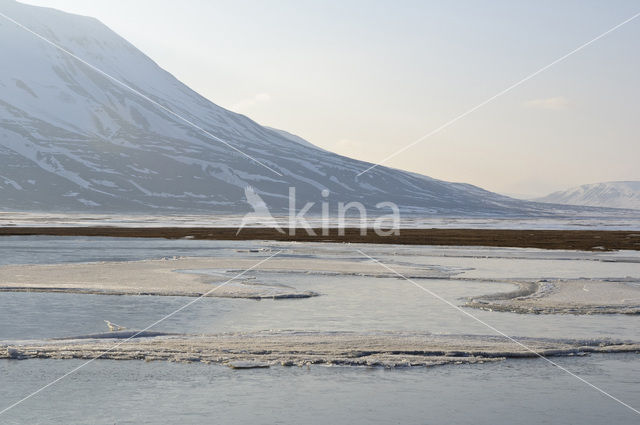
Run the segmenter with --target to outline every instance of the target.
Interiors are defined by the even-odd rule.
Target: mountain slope
[[[381,166],[357,178],[370,164],[334,154],[296,140],[295,136],[261,126],[248,118],[215,105],[180,82],[125,40],[95,19],[22,4],[7,0],[0,0],[0,12],[53,42],[140,93],[135,93],[15,24],[0,17],[0,50],[6,59],[0,69],[0,210],[21,210],[120,212],[245,212],[249,209],[244,197],[244,188],[251,184],[275,214],[288,210],[288,187],[295,187],[298,209],[307,202],[328,201],[333,209],[339,201],[359,201],[374,210],[378,202],[393,201],[403,209],[423,214],[476,215],[519,215],[542,212],[541,206],[495,194],[471,185],[446,182]],[[319,197],[323,188],[331,192],[327,199]],[[201,127],[202,132],[184,120]]]
[[[267,126],[263,127],[267,129],[273,131],[284,138],[300,144],[304,146],[310,147],[316,149],[321,149],[308,141],[296,135],[283,130]]]
[[[615,208],[636,209],[640,209],[640,181],[618,181],[583,185],[562,191],[559,191],[538,199],[535,201],[572,205]]]

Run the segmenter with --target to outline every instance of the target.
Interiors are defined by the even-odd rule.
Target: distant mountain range
[[[0,69],[0,210],[173,213],[243,213],[251,210],[245,199],[245,188],[250,185],[274,214],[286,212],[289,206],[288,190],[295,186],[297,207],[316,201],[315,212],[323,200],[333,208],[340,202],[358,201],[373,211],[378,202],[393,201],[406,213],[455,216],[526,216],[551,214],[551,208],[545,205],[509,198],[468,184],[447,182],[416,174],[381,166],[359,177],[358,173],[368,168],[371,164],[325,151],[290,133],[262,126],[246,117],[217,106],[176,79],[131,44],[94,18],[73,15],[52,9],[26,5],[10,0],[0,0],[0,12],[93,66],[89,66],[14,23],[0,17],[0,49],[3,59]],[[325,199],[319,196],[324,188],[331,192]]]
[[[592,184],[587,184],[561,191],[556,192],[541,198],[536,199],[536,201],[548,203],[587,206],[613,208],[636,209],[640,210],[640,181],[619,181],[617,182],[608,182]]]

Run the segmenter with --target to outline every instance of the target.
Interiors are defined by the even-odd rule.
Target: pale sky
[[[325,149],[375,163],[640,11],[640,1],[354,1],[256,0],[251,1],[159,0],[30,0],[25,2],[98,18],[186,84],[220,106],[242,113],[263,124],[292,132]],[[386,165],[444,180],[466,182],[500,193],[535,196],[585,183],[619,180],[640,180],[640,17],[433,136],[391,159]]]

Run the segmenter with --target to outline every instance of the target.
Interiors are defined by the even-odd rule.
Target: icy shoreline
[[[520,286],[517,290],[506,293],[493,294],[470,298],[464,306],[493,311],[504,311],[517,313],[550,314],[640,314],[640,281],[633,279],[559,279],[555,280],[543,280],[527,282],[514,282]]]
[[[322,365],[396,367],[454,365],[494,362],[509,359],[561,356],[579,356],[594,353],[623,353],[640,351],[640,343],[602,339],[583,340],[516,338],[530,350],[505,338],[496,336],[446,335],[383,332],[362,333],[340,332],[331,333],[309,332],[274,332],[234,333],[211,335],[177,335],[144,333],[134,338],[134,330],[125,334],[107,333],[67,339],[22,341],[9,344],[0,342],[0,359],[21,360],[39,358],[66,359],[91,359],[98,356],[102,359],[214,363],[239,368],[282,366]]]
[[[0,267],[0,292],[39,292],[111,295],[137,295],[271,299],[306,298],[321,295],[315,292],[276,282],[265,283],[260,280],[269,273],[275,276],[281,273],[307,275],[359,276],[397,279],[399,274],[410,279],[445,279],[453,281],[479,280],[475,278],[454,277],[461,270],[434,265],[418,265],[391,261],[394,272],[368,260],[349,261],[329,258],[299,258],[275,257],[260,263],[269,252],[261,252],[256,258],[202,257],[134,261],[60,264],[10,265]],[[466,300],[464,306],[494,311],[542,314],[640,314],[640,279],[593,279],[579,278],[574,279],[515,280],[511,279],[478,279],[484,281],[517,285],[512,292],[475,296]]]
[[[0,292],[56,292],[110,295],[145,295],[198,297],[202,296],[257,299],[304,298],[319,295],[314,292],[302,290],[279,284],[264,284],[249,279],[244,273],[248,270],[275,273],[333,274],[384,277],[394,277],[393,273],[364,261],[342,261],[338,260],[273,258],[258,265],[260,257],[254,259],[232,258],[182,258],[158,260],[40,265],[12,265],[0,267]],[[411,277],[440,278],[451,276],[436,267],[399,267],[399,272]],[[218,271],[217,273],[201,274],[206,270]]]
[[[640,218],[637,211],[616,210],[614,215],[599,214],[579,216],[573,213],[568,217],[497,217],[493,216],[479,217],[426,216],[407,213],[402,215],[400,227],[404,229],[418,228],[463,229],[533,229],[580,230],[588,229],[597,230],[640,230]],[[0,227],[45,226],[59,227],[72,226],[155,227],[224,227],[235,228],[239,227],[244,214],[181,215],[111,214],[60,212],[54,213],[15,211],[0,211]],[[320,227],[326,222],[320,216],[309,216],[308,221],[312,227]],[[360,218],[346,217],[346,227],[357,227],[361,225]],[[275,216],[282,223],[288,223],[288,216]],[[337,220],[329,225],[333,227],[338,225]],[[369,225],[373,224],[371,219]]]

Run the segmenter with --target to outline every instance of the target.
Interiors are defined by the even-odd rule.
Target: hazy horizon
[[[256,1],[211,3],[200,1],[176,2],[125,1],[33,0],[25,2],[98,18],[186,84],[215,103],[248,116],[262,124],[294,133],[324,149],[376,163],[399,149],[638,12],[630,0],[604,4],[596,2],[524,3],[495,2],[484,6],[470,2],[451,4],[407,2],[400,5],[381,2],[317,3],[279,2],[277,6]],[[640,124],[633,118],[640,105],[638,84],[640,20],[629,23],[441,132],[391,159],[386,165],[445,180],[470,183],[501,193],[531,198],[582,184],[610,181],[640,180],[637,164],[640,148],[636,140]]]

